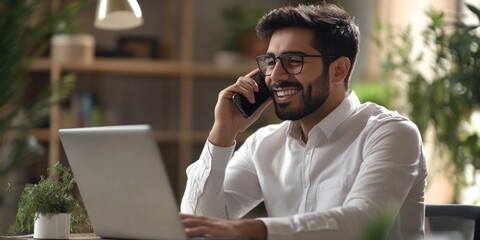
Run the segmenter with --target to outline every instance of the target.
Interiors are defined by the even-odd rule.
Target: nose
[[[274,67],[270,76],[271,81],[275,82],[284,80],[288,79],[289,75],[285,70],[281,62],[282,61],[277,61]]]

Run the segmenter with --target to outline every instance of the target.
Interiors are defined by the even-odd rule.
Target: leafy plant
[[[246,7],[238,5],[233,5],[222,10],[221,16],[224,21],[227,34],[224,45],[224,50],[234,51],[238,51],[242,50],[242,37],[248,34],[255,34],[255,27],[259,19],[266,13],[267,9],[266,7],[255,5],[257,6]]]
[[[450,22],[445,20],[445,12],[430,9],[427,13],[430,23],[423,33],[423,41],[428,48],[423,48],[418,55],[412,55],[413,43],[410,28],[404,29],[399,35],[388,31],[385,42],[389,44],[386,48],[387,53],[383,68],[397,79],[404,79],[408,80],[407,91],[407,97],[410,107],[409,111],[411,117],[424,136],[428,127],[435,129],[435,145],[438,152],[448,152],[449,161],[454,167],[454,197],[453,202],[457,202],[461,190],[465,184],[465,168],[471,165],[476,169],[480,169],[480,136],[472,127],[470,120],[474,108],[480,104],[480,37],[478,31],[480,27],[480,10],[471,5],[466,6],[477,18],[478,22],[472,25],[468,25],[462,22]],[[433,61],[426,74],[421,64],[429,53],[433,53]],[[379,46],[383,46],[381,41]]]
[[[30,137],[30,129],[36,127],[45,122],[49,115],[49,108],[51,104],[58,102],[66,97],[75,84],[73,75],[66,76],[58,86],[47,87],[43,92],[35,96],[29,96],[30,82],[27,75],[28,69],[34,59],[46,51],[49,41],[49,37],[60,22],[70,18],[80,10],[85,4],[80,1],[73,1],[53,13],[50,0],[23,1],[9,0],[0,0],[0,59],[0,173],[0,187],[4,188],[4,179],[11,172],[24,166],[28,163],[32,156],[43,154],[44,150]],[[0,190],[0,206],[4,195]]]
[[[388,211],[383,212],[376,215],[372,220],[372,221],[367,224],[365,231],[363,234],[361,239],[366,240],[384,240],[388,239],[388,236],[395,219],[395,215],[388,207],[387,209]]]
[[[57,103],[66,97],[74,86],[75,80],[73,75],[64,76],[60,84],[53,86],[47,85],[37,94],[31,94],[33,80],[28,70],[33,60],[47,51],[51,36],[60,22],[70,19],[87,4],[80,0],[75,0],[64,3],[53,12],[52,0],[21,1],[13,0],[0,0],[0,112],[0,232],[5,233],[7,224],[11,222],[13,213],[8,205],[15,203],[18,196],[11,194],[7,195],[5,191],[9,177],[18,170],[23,168],[45,154],[45,150],[42,145],[38,144],[35,138],[31,133],[32,129],[44,124],[48,120],[51,104]]]
[[[392,95],[396,95],[396,90],[384,79],[380,80],[376,79],[372,81],[365,81],[367,80],[360,81],[356,81],[351,85],[351,89],[355,91],[356,94],[361,102],[373,102],[385,107],[389,109],[392,105]]]
[[[89,225],[88,217],[86,216],[86,212],[78,201],[73,198],[72,191],[75,185],[75,181],[72,173],[70,169],[59,163],[54,166],[55,177],[47,177],[42,176],[40,180],[37,184],[26,184],[20,198],[15,222],[9,227],[9,234],[15,234],[32,231],[37,212],[38,213],[50,215],[61,213],[72,213],[72,219],[74,219],[72,226],[72,230],[75,231],[76,226],[84,227],[85,225]]]

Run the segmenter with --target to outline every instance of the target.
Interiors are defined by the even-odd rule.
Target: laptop
[[[187,239],[180,219],[178,215],[179,211],[157,144],[153,136],[151,128],[147,125],[128,125],[126,126],[114,126],[62,129],[59,130],[60,138],[91,222],[95,234],[102,238],[125,239]]]

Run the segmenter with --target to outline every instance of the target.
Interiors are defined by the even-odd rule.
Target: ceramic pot
[[[82,63],[87,64],[92,63],[95,57],[95,39],[93,35],[85,34],[54,34],[51,39],[51,59],[58,62]]]
[[[71,213],[60,213],[58,214],[37,214],[34,224],[34,238],[43,239],[68,239],[70,231],[70,219]]]

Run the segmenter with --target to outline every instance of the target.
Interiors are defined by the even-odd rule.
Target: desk
[[[73,233],[75,234],[70,234],[70,235],[69,239],[82,240],[87,240],[98,239],[102,239],[93,233]],[[5,240],[22,239],[29,240],[33,239],[33,234],[29,234],[31,235],[12,236],[0,236],[0,240]]]

